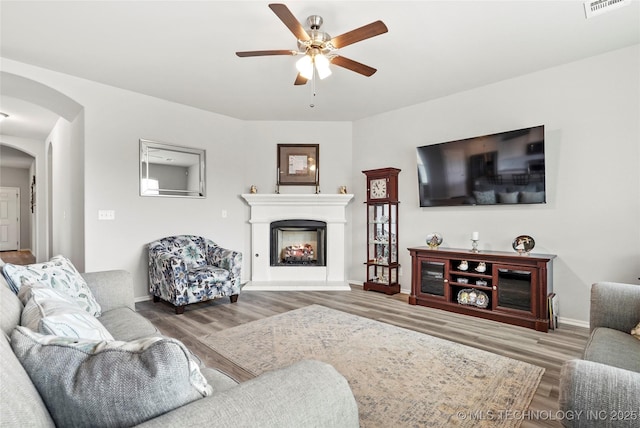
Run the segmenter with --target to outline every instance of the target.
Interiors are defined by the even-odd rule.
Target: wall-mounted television
[[[420,207],[451,206],[537,204],[546,203],[545,170],[544,125],[493,134],[417,147],[417,163]]]

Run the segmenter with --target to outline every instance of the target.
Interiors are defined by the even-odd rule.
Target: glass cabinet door
[[[447,263],[443,261],[420,260],[420,270],[421,274],[420,283],[420,294],[426,294],[434,296],[439,296],[444,298],[445,294],[447,279],[446,280],[447,275],[446,268]]]
[[[368,226],[368,236],[369,248],[368,261],[376,263],[380,265],[390,265],[398,262],[397,241],[397,205],[389,204],[381,204],[379,205],[370,205],[368,208],[369,211],[368,216],[369,221]]]
[[[523,311],[534,315],[533,298],[533,285],[537,283],[537,275],[535,271],[521,268],[513,269],[507,266],[493,266],[497,271],[497,283],[495,289],[496,297],[493,301],[497,302],[496,309]]]

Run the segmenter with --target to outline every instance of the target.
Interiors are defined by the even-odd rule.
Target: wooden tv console
[[[427,247],[408,248],[412,259],[412,286],[409,304],[426,306],[507,323],[546,332],[549,328],[549,319],[548,296],[552,291],[552,261],[556,255],[535,254],[523,255],[514,252],[482,251],[475,253],[468,250],[448,248],[431,249]]]

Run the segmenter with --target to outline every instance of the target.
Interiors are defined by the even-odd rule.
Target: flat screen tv
[[[544,125],[436,144],[422,146],[417,148],[417,161],[420,207],[453,206],[536,204],[546,203],[544,131]]]

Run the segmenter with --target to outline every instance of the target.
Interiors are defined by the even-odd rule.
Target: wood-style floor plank
[[[554,416],[557,409],[559,378],[561,365],[566,360],[580,357],[588,337],[588,329],[574,326],[562,325],[556,330],[544,333],[529,329],[425,307],[409,305],[407,294],[388,296],[381,293],[363,291],[361,287],[352,285],[352,292],[293,291],[281,292],[259,291],[246,291],[241,293],[237,303],[231,305],[228,298],[187,306],[184,315],[176,315],[172,306],[166,303],[141,302],[136,305],[139,312],[153,322],[164,334],[181,340],[208,365],[219,366],[240,381],[249,379],[253,376],[241,368],[231,364],[200,342],[198,338],[229,328],[313,304],[318,304],[338,310],[380,321],[477,348],[544,367],[545,372],[530,407],[531,411]],[[561,427],[558,419],[530,420],[525,419],[521,427]],[[478,410],[482,410],[482,403],[478,403]]]
[[[18,251],[0,251],[0,258],[3,262],[8,263],[19,265],[23,265],[34,264],[36,260],[34,255],[28,250],[20,250]]]

